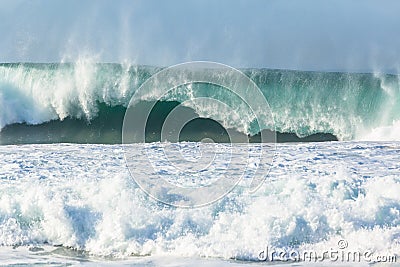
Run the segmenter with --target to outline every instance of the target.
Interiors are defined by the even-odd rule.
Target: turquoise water
[[[0,143],[16,143],[80,141],[94,143],[120,143],[120,131],[124,112],[131,98],[139,87],[152,75],[163,69],[158,67],[115,64],[103,64],[87,62],[78,62],[73,64],[42,64],[24,63],[0,65],[0,127],[3,129],[0,134]],[[393,136],[400,116],[400,79],[398,75],[369,73],[312,72],[283,70],[255,69],[242,69],[244,73],[258,85],[270,106],[274,122],[266,121],[261,124],[267,129],[290,134],[288,138],[305,137],[315,134],[324,134],[328,136],[321,140],[350,140],[369,139],[376,140],[397,139]],[[215,86],[207,84],[199,84],[179,87],[161,100],[161,113],[186,100],[201,96],[219,99],[225,103],[236,105],[237,99],[225,91],[217,90]],[[191,112],[200,113],[203,117],[216,119],[223,128],[238,124],[238,118],[217,110],[200,110],[194,106],[189,106]],[[199,132],[211,127],[210,134],[219,134],[218,129],[198,122],[184,140],[189,140]],[[234,129],[247,135],[256,135],[260,130],[248,121],[244,129]],[[152,100],[150,95],[142,101]],[[28,125],[39,125],[37,128]]]

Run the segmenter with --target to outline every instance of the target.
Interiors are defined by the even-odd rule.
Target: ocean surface
[[[343,266],[396,265],[400,260],[400,95],[400,79],[398,75],[373,73],[310,72],[285,70],[249,69],[242,70],[261,90],[270,107],[259,123],[244,119],[239,99],[209,84],[193,84],[180,86],[158,101],[145,129],[146,143],[129,144],[129,168],[135,168],[134,176],[127,167],[126,145],[121,144],[124,115],[131,98],[145,81],[163,68],[117,64],[105,64],[81,61],[71,64],[42,64],[24,63],[0,64],[0,265],[10,266],[121,265],[144,266],[233,266],[285,265],[292,264],[312,266],[336,264]],[[149,172],[154,173],[164,180],[182,187],[196,185],[211,186],[224,170],[229,170],[229,178],[241,177],[236,187],[222,198],[202,207],[180,208],[158,202],[139,187],[136,178],[146,179]],[[184,127],[177,143],[161,142],[163,124],[169,113],[183,102],[186,113],[202,116]],[[204,151],[232,149],[229,158],[214,156],[212,168],[198,170],[199,176],[193,174]],[[206,97],[216,99],[236,108],[238,115],[211,107],[191,105],[189,99]],[[249,157],[249,151],[255,152],[267,147],[272,161],[258,161]],[[276,143],[256,143],[262,131],[276,134]],[[246,144],[231,143],[226,129],[253,142]],[[250,183],[256,170],[261,170],[262,184],[254,193]],[[147,94],[138,103],[138,109],[154,99],[154,95]],[[184,171],[176,173],[170,170],[173,163]],[[168,148],[171,153],[164,161],[161,154]],[[172,196],[171,192],[158,191],[161,196]],[[143,160],[150,160],[153,165],[145,165]],[[200,141],[212,138],[216,143]]]
[[[338,242],[343,239],[348,245],[344,251],[372,252],[371,261],[380,255],[400,255],[400,182],[399,178],[400,142],[326,142],[313,143],[281,144],[277,146],[276,157],[269,174],[261,187],[254,194],[248,191],[245,177],[237,187],[223,199],[205,207],[190,209],[172,207],[156,201],[143,192],[136,184],[126,168],[122,145],[41,144],[16,146],[0,146],[0,240],[0,256],[3,264],[47,264],[56,266],[62,264],[113,264],[118,260],[122,264],[146,264],[150,266],[164,265],[166,260],[173,266],[184,266],[201,262],[211,266],[252,264],[259,261],[259,253],[268,246],[284,249],[311,250],[321,253],[325,250],[338,249]],[[166,144],[161,143],[137,144],[155,152]],[[242,161],[247,151],[242,154],[234,154],[232,162]],[[183,149],[195,144],[183,142],[175,145]]]

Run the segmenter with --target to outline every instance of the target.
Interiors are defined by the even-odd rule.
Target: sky
[[[219,62],[237,67],[275,68],[311,70],[380,71],[400,73],[400,1],[394,0],[197,0],[83,0],[0,0],[0,62],[69,62],[87,58],[100,62],[129,62],[139,64],[166,66],[192,60],[206,60]]]

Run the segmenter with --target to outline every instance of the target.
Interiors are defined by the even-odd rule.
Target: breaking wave
[[[95,63],[88,61],[79,61],[75,63],[45,64],[33,63],[5,63],[0,65],[0,143],[62,142],[119,143],[123,116],[130,99],[138,88],[150,77],[162,69],[158,67],[120,64]],[[321,140],[398,140],[400,136],[396,134],[400,118],[400,76],[391,74],[345,73],[335,72],[314,72],[261,69],[242,69],[243,73],[257,84],[269,103],[274,119],[274,125],[266,123],[271,131],[275,130],[281,134],[281,140],[297,140],[311,136],[322,136]],[[183,86],[161,102],[161,108],[165,113],[172,107],[196,95],[193,86]],[[206,118],[219,114],[218,120],[225,127],[235,127],[237,119],[226,113],[216,111],[201,110],[201,115]],[[254,129],[250,121],[245,129],[235,129],[243,134],[256,135],[260,129]],[[203,84],[199,89],[207,92],[213,98],[215,87]],[[228,94],[224,100],[227,104],[233,101]],[[189,108],[198,113],[195,106]],[[208,128],[206,123],[202,128]]]

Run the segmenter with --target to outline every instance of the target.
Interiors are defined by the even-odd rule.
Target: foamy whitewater
[[[162,69],[157,67],[94,63],[88,60],[68,64],[36,64],[28,63],[0,64],[0,265],[79,265],[188,266],[244,266],[252,264],[282,264],[319,265],[332,263],[323,252],[352,253],[359,252],[362,256],[354,261],[340,258],[334,262],[346,265],[368,265],[380,262],[400,261],[400,135],[400,76],[395,74],[310,72],[286,70],[246,69],[242,72],[258,85],[271,110],[258,108],[259,124],[243,113],[246,107],[239,98],[209,84],[183,84],[158,100],[158,86],[139,96],[136,112],[150,101],[159,100],[144,130],[151,137],[146,144],[130,144],[129,165],[141,179],[153,171],[167,182],[185,186],[195,184],[208,187],[215,181],[221,171],[228,170],[228,177],[234,179],[241,176],[240,166],[249,163],[243,179],[228,195],[212,204],[198,208],[178,208],[158,202],[142,191],[128,171],[121,136],[124,116],[131,98],[148,78]],[[278,143],[272,164],[248,158],[249,149],[257,154],[260,144],[235,144],[231,160],[216,156],[211,169],[201,170],[201,176],[192,175],[199,157],[199,146],[230,146],[222,137],[215,143],[196,143],[202,138],[223,136],[222,127],[233,130],[240,136],[255,138],[260,132],[277,131],[277,142],[296,142],[289,144]],[[211,127],[208,120],[193,125],[177,143],[159,142],[161,127],[169,112],[179,105],[197,98],[215,99],[235,108],[235,112],[217,109],[212,105],[184,105],[185,112],[218,121],[219,125]],[[270,251],[293,251],[300,254],[312,251],[315,257],[296,260],[271,256]],[[255,193],[250,192],[249,184],[255,170],[261,170],[265,181]],[[214,69],[199,69],[200,74],[209,73],[222,81],[232,77]],[[180,151],[188,161],[182,161],[178,153],[172,153],[168,160],[161,159],[164,146],[171,146],[169,151]],[[185,172],[173,174],[167,160],[176,164]],[[147,156],[157,163],[142,165]],[[340,140],[336,142],[298,142]]]
[[[59,266],[63,264],[86,265],[181,266],[243,266],[259,260],[259,253],[268,246],[282,249],[311,250],[318,252],[331,249],[338,249],[338,241],[343,240],[348,244],[344,251],[371,251],[371,262],[362,261],[358,264],[365,265],[378,261],[377,256],[400,255],[400,182],[399,178],[400,142],[342,142],[279,144],[271,170],[264,183],[256,193],[250,194],[245,185],[245,181],[223,199],[211,205],[194,209],[175,208],[157,202],[141,191],[130,176],[125,164],[122,145],[46,144],[14,146],[0,146],[0,259],[2,265],[27,265],[38,264]],[[135,144],[146,147],[156,153],[165,143]],[[196,143],[178,143],[179,148],[191,152]],[[233,155],[232,163],[241,161],[248,151],[244,148],[242,153]],[[323,263],[310,261],[317,266]]]

